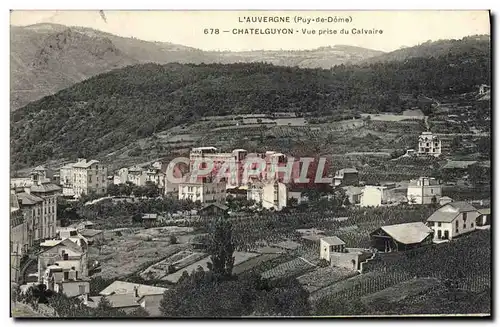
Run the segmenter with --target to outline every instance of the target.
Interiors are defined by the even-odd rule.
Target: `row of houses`
[[[20,187],[11,189],[10,196],[10,236],[10,246],[12,274],[13,281],[18,279],[20,259],[27,254],[29,249],[35,244],[45,239],[55,237],[56,233],[57,219],[57,197],[61,191],[60,187],[50,182],[42,182],[40,179],[37,183],[27,187]]]
[[[436,210],[425,222],[415,222],[383,226],[370,233],[372,244],[372,249],[348,248],[345,242],[336,236],[324,237],[319,237],[320,253],[320,258],[326,260],[333,266],[357,270],[362,270],[362,263],[370,260],[377,251],[382,252],[404,251],[435,243],[448,241],[478,229],[488,228],[491,223],[491,214],[490,209],[477,209],[467,202],[453,202],[445,205]]]

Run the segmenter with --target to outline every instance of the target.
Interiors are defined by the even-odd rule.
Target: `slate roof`
[[[484,208],[482,209],[478,209],[479,213],[482,215],[490,215],[491,213],[491,208]]]
[[[345,245],[346,243],[338,237],[336,236],[330,236],[332,237],[327,237],[321,238],[321,240],[326,242],[327,244],[332,245]]]
[[[83,251],[81,247],[77,244],[69,239],[65,239],[60,242],[59,242],[41,252],[45,252],[47,251],[55,246],[63,245],[75,251],[76,252],[83,253]]]
[[[103,232],[102,230],[90,229],[84,229],[80,231],[80,234],[85,237],[92,237],[97,235]]]
[[[113,308],[118,308],[137,307],[141,305],[138,302],[139,298],[135,297],[134,294],[118,294],[116,295],[105,296],[106,299],[109,300],[110,304]],[[100,301],[103,296],[93,296],[89,298],[89,306],[96,308]]]
[[[35,205],[35,204],[43,202],[44,200],[41,198],[32,194],[29,194],[25,192],[21,192],[16,194],[18,200],[21,200],[21,204],[24,205]]]
[[[113,294],[129,294],[134,295],[134,287],[138,287],[138,292],[140,298],[145,295],[162,294],[168,289],[166,288],[158,287],[121,281],[115,281],[98,294],[106,296]]]
[[[452,222],[460,213],[467,212],[476,211],[478,210],[468,203],[466,202],[461,201],[455,202],[448,203],[443,206],[435,211],[427,220],[431,222]]]
[[[32,185],[30,189],[32,193],[33,192],[38,193],[52,192],[56,191],[60,191],[61,189],[62,188],[57,185],[52,183],[44,183],[40,185]]]
[[[414,223],[396,224],[397,225],[382,226],[381,229],[395,240],[403,244],[413,244],[422,242],[433,230],[421,222],[412,222]]]
[[[75,163],[71,166],[74,168],[87,168],[91,166],[92,164],[99,163],[99,161],[95,160],[89,160],[91,161],[79,162]]]

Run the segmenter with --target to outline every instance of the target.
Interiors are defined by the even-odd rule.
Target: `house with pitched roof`
[[[477,209],[467,202],[460,201],[458,202],[453,202],[446,204],[435,211],[427,220],[427,225],[434,230],[434,240],[450,240],[458,236],[476,230],[476,219],[481,215]]]
[[[430,244],[432,243],[433,235],[433,230],[421,222],[411,222],[413,223],[408,223],[383,226],[374,231],[370,235],[372,242],[372,246],[378,250],[384,252],[403,251],[419,247],[423,245]]]
[[[112,307],[128,312],[132,312],[140,306],[144,308],[148,312],[150,316],[160,316],[160,302],[163,297],[163,295],[168,289],[160,287],[121,281],[115,281],[99,293],[99,296],[91,296],[86,304],[91,307],[97,307],[98,304],[101,298],[105,297],[110,303]]]
[[[343,185],[341,186],[358,185],[359,183],[359,174],[356,168],[345,168],[337,171],[336,172],[333,179],[333,185],[336,186]]]
[[[372,257],[373,253],[367,249],[357,248],[348,248],[343,240],[335,236],[328,237],[320,237],[320,258],[329,262],[331,266],[344,268],[353,270],[357,270],[361,268],[361,263],[366,261],[368,258]]]
[[[108,182],[107,176],[107,167],[98,161],[96,160],[87,160],[83,158],[79,158],[77,162],[65,165],[61,168],[60,173],[61,182],[64,188],[73,190],[73,192],[65,191],[68,195],[73,193],[75,197],[79,197],[85,194],[95,193],[96,194],[106,194]]]

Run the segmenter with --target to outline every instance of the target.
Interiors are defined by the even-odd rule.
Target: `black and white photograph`
[[[491,12],[487,10],[271,10],[11,10],[9,15],[10,143],[10,318],[44,319],[301,318],[376,318],[455,317],[492,319],[492,283],[492,75]]]

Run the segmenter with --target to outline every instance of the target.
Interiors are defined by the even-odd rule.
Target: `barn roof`
[[[395,240],[400,243],[405,244],[413,244],[422,242],[429,234],[433,232],[432,229],[427,226],[421,222],[412,222],[414,223],[396,224],[397,225],[382,226],[381,229]]]
[[[345,245],[346,243],[338,237],[336,236],[331,236],[329,237],[325,237],[320,239],[330,245]]]
[[[435,211],[427,220],[431,222],[452,222],[460,213],[467,212],[476,211],[478,210],[467,202],[460,201],[458,202],[454,202],[448,203],[443,206]]]

